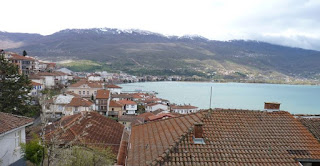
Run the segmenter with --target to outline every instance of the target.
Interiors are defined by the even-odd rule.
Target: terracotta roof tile
[[[137,103],[133,101],[129,100],[121,100],[117,102],[124,105],[137,105]]]
[[[24,56],[16,54],[10,54],[11,57],[7,59],[20,60],[26,60],[35,61],[35,59],[27,56]]]
[[[118,101],[111,100],[109,104],[110,107],[122,107],[123,105],[117,102]]]
[[[150,165],[151,162],[155,165],[255,165],[300,165],[295,159],[320,159],[320,144],[304,126],[288,112],[281,111],[275,112],[240,110],[227,110],[218,109],[211,111],[201,111],[197,113],[184,116],[151,122],[145,124],[132,127],[132,133],[130,139],[131,148],[128,153],[128,165]],[[203,136],[205,144],[195,144],[193,140],[194,122],[202,122]]]
[[[96,98],[99,99],[109,99],[110,97],[110,91],[109,90],[101,89],[96,91],[98,92],[97,93]]]
[[[169,118],[176,117],[176,116],[170,113],[159,113],[161,114],[149,116],[148,119],[148,120],[153,121],[165,118]]]
[[[148,121],[150,116],[154,116],[154,114],[150,112],[146,112],[144,113],[139,115],[136,117],[140,117],[144,118],[144,121]]]
[[[113,88],[122,89],[122,87],[112,84],[109,84],[105,86],[108,88]]]
[[[103,86],[102,84],[97,82],[93,82],[82,79],[82,80],[79,81],[75,83],[70,85],[69,87],[79,87],[86,84],[87,85],[91,88],[101,88],[102,90]]]
[[[313,134],[316,139],[320,142],[320,119],[319,117],[317,118],[299,118],[299,120],[304,126],[308,128],[309,131]]]
[[[34,86],[41,86],[42,84],[32,81],[31,80],[31,85]]]
[[[85,107],[89,107],[93,105],[94,103],[86,99],[84,99],[80,97],[76,97],[72,98],[71,102],[65,106],[72,107],[81,107],[79,106]]]
[[[50,125],[45,128],[46,136],[47,140],[48,139],[56,135],[56,139],[58,139],[61,144],[79,144],[95,146],[100,147],[110,147],[116,156],[117,155],[120,147],[120,143],[124,129],[123,125],[96,112],[84,112],[86,113],[67,116],[63,117],[60,121],[54,123],[54,124]]]
[[[33,122],[34,120],[34,119],[22,116],[15,115],[7,113],[1,112],[0,113],[0,134],[2,134],[9,131],[14,129],[28,124]]]

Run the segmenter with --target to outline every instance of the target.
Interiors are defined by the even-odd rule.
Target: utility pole
[[[211,105],[212,97],[212,85],[211,87],[210,96],[210,100],[209,109],[211,109]]]

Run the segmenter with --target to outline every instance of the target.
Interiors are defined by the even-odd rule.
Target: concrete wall
[[[11,164],[23,157],[21,153],[21,147],[19,143],[19,139],[18,134],[19,130],[21,133],[21,142],[24,143],[26,142],[25,137],[25,127],[21,127],[11,131],[11,132],[4,135],[0,136],[0,161],[1,159],[0,165],[2,166],[6,166]]]

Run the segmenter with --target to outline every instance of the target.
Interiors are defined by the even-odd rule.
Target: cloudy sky
[[[1,0],[0,31],[16,32],[39,33],[45,35],[51,34],[60,30],[69,28],[99,28],[104,27],[126,29],[140,29],[160,33],[167,35],[200,35],[210,39],[217,40],[246,39],[257,40],[297,47],[320,50],[320,0],[208,0],[126,0],[115,0],[111,1],[105,0]]]

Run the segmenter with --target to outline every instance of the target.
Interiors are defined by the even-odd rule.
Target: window
[[[94,91],[95,96],[97,93],[97,91]]]
[[[114,108],[112,108],[112,111],[114,111]]]
[[[15,147],[20,147],[21,142],[22,144],[22,139],[21,130],[19,130],[19,131],[15,133]]]
[[[81,91],[79,91],[79,95],[81,95]]]
[[[83,95],[85,95],[85,91],[83,91]]]
[[[87,91],[87,95],[89,95],[89,91]]]

